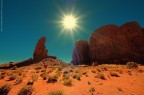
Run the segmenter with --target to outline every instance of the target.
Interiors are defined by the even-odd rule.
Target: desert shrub
[[[68,71],[64,71],[63,74],[68,74],[69,72]]]
[[[126,65],[128,69],[138,68],[138,64],[134,62],[127,62],[127,65]]]
[[[15,82],[15,84],[18,84],[23,82],[23,78],[22,77],[18,77]]]
[[[41,70],[41,72],[46,72],[45,68],[44,70]]]
[[[50,95],[64,95],[62,91],[51,91],[47,94]]]
[[[91,85],[90,81],[88,81],[88,85]]]
[[[74,73],[79,73],[79,71],[80,70],[76,69],[75,68]]]
[[[89,93],[90,91],[92,95],[93,95],[94,91],[95,93],[95,88],[93,87],[89,89]]]
[[[62,71],[63,67],[62,66],[58,66],[57,71]]]
[[[106,78],[104,74],[103,73],[99,73],[96,77],[96,78],[100,78],[101,79],[106,80]]]
[[[37,70],[42,69],[42,66],[38,66],[34,69]]]
[[[16,72],[19,76],[22,76],[23,75],[23,71],[21,69],[17,69]]]
[[[11,75],[9,78],[9,80],[14,80],[18,77],[15,75]]]
[[[72,86],[72,80],[70,79],[65,79],[63,84],[66,86]]]
[[[63,74],[63,80],[65,80],[70,78],[67,74]]]
[[[34,81],[33,80],[29,80],[27,84],[28,85],[33,85],[34,83]]]
[[[15,66],[10,69],[12,70],[16,70],[17,68],[17,66]]]
[[[139,69],[137,70],[139,73],[143,73],[144,71],[143,69]]]
[[[36,70],[36,73],[39,73],[39,70]]]
[[[2,73],[1,71],[1,75],[6,75],[7,73],[7,71],[3,71]]]
[[[0,80],[5,78],[5,75],[0,75]]]
[[[35,81],[38,79],[38,76],[35,74],[31,76],[32,80]]]
[[[75,73],[74,75],[73,73],[73,78],[77,79],[78,80],[82,80],[79,78],[81,78],[80,74]]]
[[[85,74],[86,77],[88,77],[88,74]]]
[[[110,75],[116,77],[120,77],[117,72],[110,72]]]
[[[91,71],[92,73],[96,73],[96,69],[92,69]]]
[[[40,76],[44,79],[42,80],[46,80],[48,75],[46,72],[43,72]]]
[[[57,82],[57,77],[55,76],[48,76],[48,81],[46,82],[50,83],[54,83]]]
[[[127,75],[132,75],[132,72],[130,71],[126,72],[129,74]]]
[[[118,88],[120,87],[116,88],[119,90],[117,91],[122,91],[123,92],[122,88]]]
[[[5,84],[4,86],[0,87],[0,95],[7,95],[11,89],[12,87],[12,85],[10,84]]]
[[[18,95],[31,95],[34,89],[33,88],[31,85],[27,85],[23,87],[18,93]]]
[[[82,74],[82,75],[86,75],[87,73],[87,71],[83,71]]]

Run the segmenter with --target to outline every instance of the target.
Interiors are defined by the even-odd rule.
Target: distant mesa
[[[73,52],[72,59],[72,63],[76,65],[85,64],[92,64],[93,62],[104,63],[125,63],[129,61],[133,61],[137,62],[144,63],[144,28],[140,28],[142,27],[136,22],[128,22],[126,23],[119,27],[120,26],[112,25],[113,24],[103,26],[95,30],[91,35],[88,41],[86,41],[80,40],[76,42]]]

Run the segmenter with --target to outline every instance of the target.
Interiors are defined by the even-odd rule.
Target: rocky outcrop
[[[143,30],[137,22],[128,22],[119,27],[119,26],[114,25],[110,24],[110,25],[103,26],[99,28],[91,34],[91,35],[88,42],[88,49],[87,54],[89,54],[84,56],[86,56],[90,59],[90,63],[94,62],[103,63],[124,63],[129,61],[142,62],[144,61],[144,32]],[[74,58],[73,56],[73,62],[75,62],[77,58]],[[79,56],[83,56],[82,54]],[[75,48],[74,51],[72,52],[75,52]],[[82,62],[85,63],[87,62]],[[85,48],[84,50],[86,50]]]
[[[90,60],[88,54],[89,49],[88,46],[88,42],[83,40],[78,40],[75,45],[72,57],[73,59],[73,63],[74,65],[85,64],[89,63]]]
[[[37,43],[33,54],[33,58],[34,62],[38,62],[48,57],[47,56],[48,51],[45,46],[46,38],[45,36],[44,36],[40,38]]]

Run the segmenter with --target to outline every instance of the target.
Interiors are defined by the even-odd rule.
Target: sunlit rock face
[[[137,22],[128,22],[119,27],[120,26],[112,25],[113,24],[103,26],[95,30],[91,35],[88,41],[88,55],[87,55],[90,59],[90,63],[94,62],[103,63],[125,63],[129,61],[142,62],[144,61],[144,31]],[[87,62],[82,62],[85,63]],[[74,61],[74,58],[73,59]]]
[[[33,54],[33,58],[34,62],[38,62],[46,58],[47,58],[47,56],[48,50],[47,50],[45,45],[46,39],[46,37],[44,36],[40,38],[37,43]]]
[[[137,61],[139,62],[143,60],[144,52],[144,35],[140,26],[137,22],[128,22],[119,27],[114,25],[108,25],[101,27],[92,33],[89,40],[89,55],[91,59],[91,61],[97,61],[100,63],[116,63],[116,62],[120,63],[124,63],[128,61]]]
[[[72,61],[74,65],[87,64],[91,63],[90,62],[90,60],[88,54],[89,49],[88,44],[88,42],[83,40],[78,40],[75,45],[73,52],[72,58],[73,60]]]

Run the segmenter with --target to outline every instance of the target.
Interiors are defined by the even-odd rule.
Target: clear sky
[[[105,25],[109,24],[113,24],[120,25],[126,22],[133,21],[137,21],[143,28],[144,26],[144,0],[3,0],[3,16],[2,14],[3,20],[2,24],[3,31],[0,32],[0,63],[4,63],[12,61],[16,61],[16,62],[24,60],[32,57],[34,49],[38,39],[42,36],[46,36],[47,37],[46,46],[48,50],[48,55],[52,55],[57,56],[57,58],[67,62],[70,62],[74,45],[77,40],[80,39],[88,40],[91,33],[92,32],[99,27]],[[57,21],[59,21],[63,18],[63,14],[68,14],[72,13],[76,16],[74,17],[79,17],[78,24],[80,28],[72,32],[68,31],[69,30],[62,31],[62,25]]]

